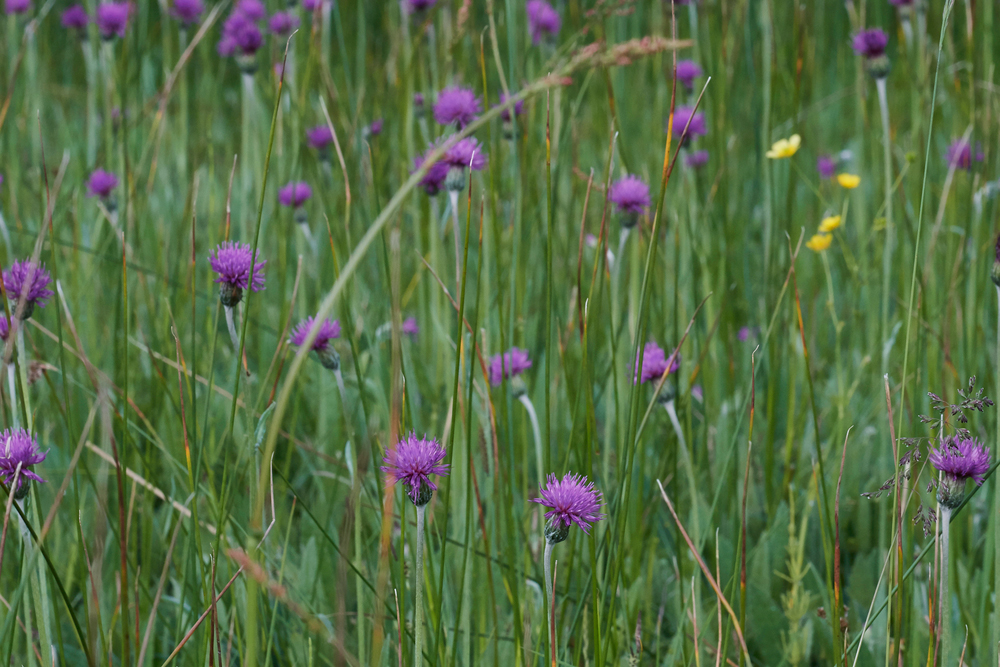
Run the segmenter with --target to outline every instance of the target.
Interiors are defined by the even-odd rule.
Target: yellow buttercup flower
[[[846,173],[842,173],[837,176],[838,183],[843,187],[847,189],[855,189],[861,182],[860,176]]]
[[[819,227],[819,232],[825,234],[829,233],[841,226],[841,216],[837,215],[838,216],[828,216],[823,219]]]
[[[779,159],[791,157],[796,153],[801,143],[801,137],[797,133],[786,139],[781,139],[774,143],[771,148],[766,154],[766,157],[773,159]]]
[[[824,251],[830,247],[832,240],[832,236],[828,234],[816,234],[807,241],[806,246],[810,249],[818,253]]]

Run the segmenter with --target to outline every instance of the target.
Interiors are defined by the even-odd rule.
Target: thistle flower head
[[[101,37],[105,40],[109,40],[115,37],[124,38],[127,23],[132,8],[125,2],[107,2],[99,4],[96,10],[95,18]]]
[[[266,9],[263,3],[259,0],[238,0],[233,11],[243,16],[250,21],[256,22],[262,20],[266,15]]]
[[[511,378],[519,375],[531,367],[532,363],[527,351],[515,347],[502,354],[498,354],[492,357],[488,371],[489,379],[492,386],[499,386],[504,379]]]
[[[952,436],[944,439],[940,446],[932,449],[929,456],[930,463],[943,474],[938,490],[938,500],[950,509],[957,507],[963,500],[966,480],[971,479],[981,486],[990,467],[990,457],[988,448],[974,439]]]
[[[327,349],[330,345],[330,341],[339,338],[341,334],[341,328],[338,320],[333,320],[325,319],[320,323],[316,337],[311,347],[311,350],[321,352]],[[290,344],[301,347],[305,342],[308,335],[315,323],[315,318],[310,316],[300,322],[293,331],[289,339]]]
[[[286,36],[299,26],[299,18],[290,12],[280,11],[273,14],[268,21],[269,30],[274,34],[282,36]]]
[[[568,535],[569,526],[575,524],[589,536],[591,525],[607,517],[601,511],[602,493],[584,476],[568,472],[560,480],[553,474],[548,474],[545,485],[540,488],[540,497],[531,500],[550,509],[545,515],[549,521],[546,530],[546,539],[551,543],[563,542]]]
[[[386,452],[383,461],[384,465],[379,468],[389,476],[391,484],[401,482],[407,487],[408,495],[413,503],[419,507],[427,504],[437,487],[430,475],[446,476],[449,471],[449,465],[442,463],[446,455],[444,447],[433,438],[421,438],[412,432]]]
[[[29,481],[46,482],[30,468],[44,461],[47,453],[39,450],[36,439],[24,429],[20,428],[5,429],[0,435],[0,480],[9,487],[15,480],[17,475],[18,486],[15,492],[15,498],[22,498],[27,494]],[[16,473],[19,464],[21,467],[20,472]]]
[[[205,8],[202,0],[174,0],[173,4],[172,13],[182,24],[192,24],[198,21]]]
[[[690,153],[686,156],[684,162],[687,167],[697,169],[707,164],[710,157],[709,151],[705,150],[698,150]]]
[[[47,301],[54,293],[46,287],[51,281],[50,275],[43,265],[37,265],[30,258],[22,261],[15,261],[9,269],[3,272],[3,283],[8,299],[12,304],[16,304],[21,297],[23,291],[26,290],[26,297],[23,315],[23,319],[30,317],[36,305],[41,307],[45,306]]]
[[[545,38],[554,40],[558,35],[561,25],[561,18],[558,12],[549,4],[543,0],[528,0],[525,6],[528,18],[529,28],[533,44],[537,45]]]
[[[88,24],[90,19],[85,8],[81,4],[76,4],[64,10],[61,16],[61,24],[68,29],[84,30]]]
[[[315,12],[313,11],[329,0],[303,0],[302,5],[305,10],[310,13]]]
[[[653,380],[657,380],[666,373],[675,373],[679,368],[680,354],[675,355],[669,366],[667,365],[668,359],[664,351],[657,343],[650,341],[645,344],[642,356],[641,369],[637,358],[634,370],[634,382],[646,383]]]
[[[307,141],[311,147],[318,149],[326,149],[333,141],[333,136],[332,132],[327,125],[321,125],[308,129],[306,133]]]
[[[677,78],[686,88],[691,89],[695,79],[700,77],[704,74],[702,69],[694,60],[679,60],[676,65],[676,74]]]
[[[833,178],[836,173],[837,167],[837,162],[833,157],[826,155],[821,155],[817,160],[817,170],[822,178]]]
[[[416,318],[411,316],[403,321],[401,327],[401,333],[412,336],[416,336],[419,331],[419,327],[417,323]]]
[[[401,5],[405,14],[414,14],[422,12],[432,7],[436,4],[436,0],[401,0]]]
[[[620,212],[636,216],[642,214],[651,205],[649,186],[639,177],[632,175],[628,175],[613,183],[609,195],[609,200],[615,204]]]
[[[524,112],[524,100],[519,100],[514,103],[513,107],[514,116],[521,116]],[[502,111],[500,115],[503,121],[509,122],[512,120],[511,109],[507,108]],[[508,101],[508,94],[501,92],[500,97],[500,105],[502,105]]]
[[[949,166],[953,166],[957,169],[971,170],[973,161],[982,162],[985,158],[980,144],[976,144],[974,152],[971,142],[968,140],[960,138],[952,141],[946,153],[946,160]]]
[[[279,202],[283,205],[297,208],[302,206],[312,195],[312,191],[309,185],[305,182],[293,182],[287,184],[279,190]]]
[[[852,47],[857,54],[863,56],[868,59],[876,58],[884,55],[888,42],[888,37],[886,33],[878,27],[861,31],[854,36],[852,43]]]
[[[259,252],[252,258],[250,245],[228,241],[220,244],[209,257],[211,267],[218,275],[215,282],[221,283],[223,304],[229,307],[235,306],[242,298],[243,291],[251,287],[255,292],[264,289],[265,278],[262,271],[267,261],[259,261]],[[253,267],[252,285],[250,281],[251,267]]]
[[[673,118],[672,131],[675,137],[682,137],[686,126],[687,128],[687,134],[684,141],[693,140],[699,136],[703,136],[707,134],[707,127],[704,113],[695,111],[694,107],[686,106],[682,106],[675,109]]]
[[[27,12],[31,4],[30,0],[5,0],[5,13],[8,15],[12,15],[21,14]]]
[[[364,129],[364,133],[366,137],[372,137],[377,136],[381,133],[384,126],[384,120],[380,118],[373,121],[367,126]]]
[[[10,331],[10,324],[6,314],[0,313],[0,340],[6,341],[9,335]]]
[[[88,196],[96,196],[102,199],[106,199],[118,185],[119,181],[115,175],[102,169],[96,169],[90,176],[86,185],[88,192]]]
[[[474,171],[480,171],[484,169],[487,163],[487,156],[483,149],[482,145],[473,137],[467,137],[458,141],[447,150],[443,159],[447,162],[450,167],[470,168]]]
[[[434,106],[434,116],[437,123],[447,126],[454,123],[460,129],[475,119],[477,115],[481,110],[480,102],[473,90],[459,87],[450,87],[443,90],[439,93],[437,101]]]
[[[439,159],[431,165],[422,179],[421,178],[420,185],[428,195],[433,196],[437,194],[443,187],[449,171],[450,166],[446,160]],[[414,171],[419,170],[425,163],[430,155],[437,147],[437,145],[431,145],[423,154],[416,157],[414,161]]]

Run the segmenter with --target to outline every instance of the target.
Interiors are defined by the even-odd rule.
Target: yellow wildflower
[[[823,219],[819,227],[819,232],[825,234],[829,233],[838,228],[841,224],[841,216],[838,215],[834,216],[828,216]]]
[[[843,187],[847,189],[855,189],[861,182],[860,176],[846,173],[842,173],[837,176],[838,183]]]
[[[810,238],[810,239],[806,244],[808,248],[818,253],[828,249],[832,241],[832,236],[828,234],[817,234]]]
[[[773,159],[779,159],[791,157],[797,152],[801,142],[801,137],[797,133],[786,139],[781,139],[774,143],[771,148],[766,154],[766,157]]]

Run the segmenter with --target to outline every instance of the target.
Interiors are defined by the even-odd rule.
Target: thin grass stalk
[[[884,353],[882,361],[883,371],[887,370],[888,356],[889,347],[884,345],[889,335],[888,315],[890,299],[889,298],[895,235],[892,212],[892,172],[891,141],[889,115],[885,77],[877,77],[875,81],[877,90],[883,134],[884,172],[884,180],[885,194],[884,207],[886,219],[885,228],[885,241],[883,251],[883,265],[881,311],[882,324],[881,333]]]
[[[530,399],[526,393],[517,398],[524,407],[528,414],[533,436],[536,454],[537,475],[540,484],[545,479],[546,471],[544,464],[543,448],[537,414]]]

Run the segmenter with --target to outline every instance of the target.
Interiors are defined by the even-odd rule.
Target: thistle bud
[[[222,305],[228,308],[233,308],[242,301],[243,290],[240,286],[226,282],[221,283],[220,298]]]
[[[547,543],[552,544],[556,544],[566,540],[569,533],[569,523],[565,523],[558,518],[551,518],[546,523],[544,533]]]
[[[467,179],[464,167],[458,166],[452,166],[449,170],[445,180],[445,187],[452,192],[460,192],[465,189],[467,183]]]
[[[866,60],[866,68],[869,74],[875,79],[885,79],[888,75],[891,69],[891,64],[888,57],[884,53],[878,56],[870,58]]]

